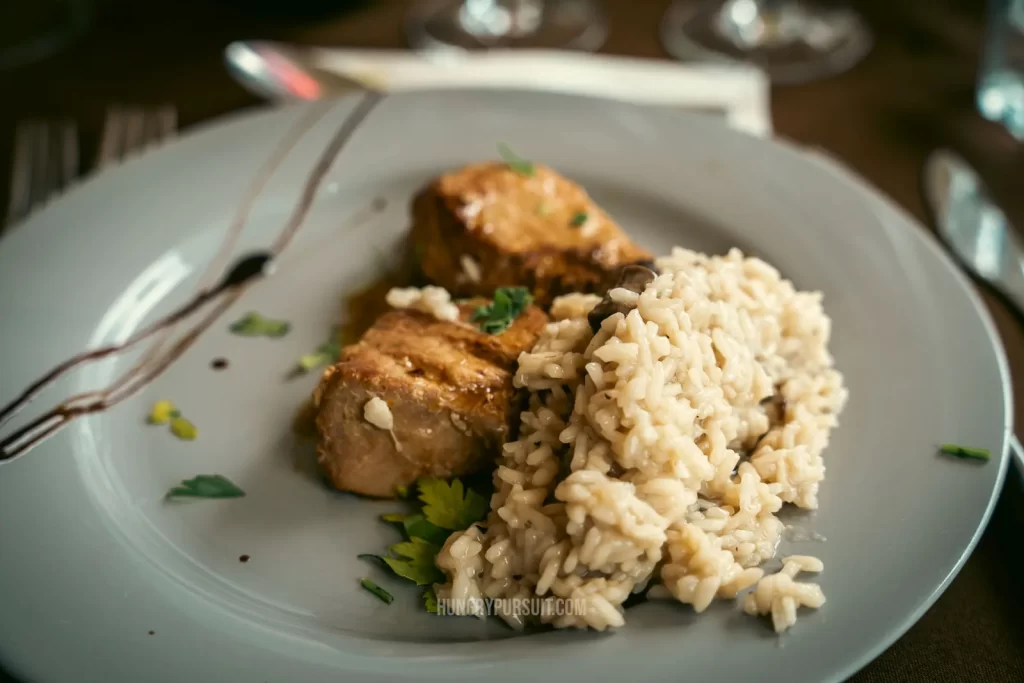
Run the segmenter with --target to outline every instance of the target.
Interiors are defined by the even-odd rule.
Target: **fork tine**
[[[33,134],[34,130],[30,122],[21,122],[16,126],[14,155],[8,210],[5,226],[15,222],[25,214],[30,206],[31,196],[32,164],[34,147]]]
[[[160,122],[163,140],[173,137],[176,133],[178,122],[176,109],[172,106],[165,106],[159,110],[158,115]]]
[[[66,189],[72,185],[78,175],[79,165],[79,154],[77,124],[72,120],[67,120],[62,124],[61,135],[63,142],[62,146],[61,171],[61,188]]]
[[[34,130],[33,137],[34,161],[32,172],[31,201],[30,209],[42,203],[48,195],[50,190],[50,143],[47,124],[43,122],[36,122],[33,126]]]
[[[47,178],[46,193],[40,202],[40,206],[52,200],[62,190],[63,148],[64,142],[61,123],[46,124],[45,133],[48,139]]]
[[[115,162],[121,155],[122,121],[123,117],[120,107],[109,107],[105,117],[104,127],[100,145],[97,153],[96,168],[101,169]]]
[[[147,149],[158,146],[173,136],[176,128],[176,110],[170,106],[163,106],[146,114],[145,137]]]
[[[141,150],[145,141],[145,113],[138,109],[131,109],[126,112],[124,127],[124,147],[122,153],[123,158],[138,154]]]

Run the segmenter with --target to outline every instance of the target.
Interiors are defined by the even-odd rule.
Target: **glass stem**
[[[463,22],[473,27],[476,31],[488,33],[495,36],[506,35],[521,37],[535,33],[540,26],[543,15],[544,0],[465,0],[462,9]]]

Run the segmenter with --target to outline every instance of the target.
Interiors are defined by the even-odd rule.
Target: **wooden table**
[[[868,58],[848,74],[823,82],[775,89],[771,102],[777,134],[831,152],[922,220],[926,219],[917,181],[926,153],[940,145],[954,146],[980,168],[1019,225],[1024,225],[1024,196],[1015,192],[1024,176],[1024,153],[998,128],[984,123],[973,111],[973,88],[983,31],[982,0],[866,0],[857,4],[876,33],[877,45]],[[405,47],[401,23],[408,1],[378,0],[361,9],[302,26],[259,18],[197,0],[104,0],[92,32],[71,49],[47,61],[0,76],[0,193],[5,192],[15,122],[33,116],[72,116],[80,125],[88,160],[94,152],[105,109],[112,104],[175,104],[183,127],[257,103],[229,79],[221,63],[222,46],[233,39],[266,38],[312,44],[391,48]],[[852,679],[858,683],[907,681],[993,683],[1024,680],[1024,575],[1019,574],[1024,500],[1019,482],[1012,472],[990,527],[971,559],[937,604],[896,644]],[[658,23],[668,0],[606,0],[612,31],[604,52],[667,59],[657,39]],[[997,302],[985,294],[1009,355],[1017,391],[1016,423],[1024,426],[1024,332]]]

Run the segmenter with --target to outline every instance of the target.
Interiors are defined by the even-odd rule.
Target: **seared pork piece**
[[[545,307],[556,295],[569,292],[603,292],[615,281],[619,268],[628,263],[650,262],[651,255],[633,243],[624,232],[587,194],[584,189],[547,167],[536,165],[532,176],[523,175],[502,162],[475,164],[440,177],[414,198],[412,239],[424,275],[433,282],[461,296],[488,295],[500,286],[521,285],[530,289],[536,302]]]
[[[339,362],[326,370],[314,394],[317,418],[319,460],[335,488],[374,497],[393,498],[398,487],[408,486],[424,475],[444,478],[466,475],[489,465],[518,422],[519,412],[512,380],[518,355],[532,346],[548,318],[540,309],[530,306],[500,335],[487,335],[471,325],[441,320],[420,311],[402,310],[385,313],[356,344],[344,348]],[[460,305],[460,316],[467,321],[480,301]]]

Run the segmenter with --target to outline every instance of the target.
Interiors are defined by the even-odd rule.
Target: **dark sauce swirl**
[[[0,427],[9,421],[48,386],[66,373],[87,363],[117,354],[141,343],[156,338],[154,344],[133,367],[107,388],[73,396],[0,440],[0,463],[12,460],[31,449],[78,417],[107,410],[139,391],[165,371],[253,284],[271,273],[274,263],[303,224],[322,181],[346,143],[384,96],[383,92],[369,91],[346,117],[309,173],[292,214],[270,249],[249,254],[236,260],[214,287],[201,288],[194,297],[176,310],[130,337],[127,341],[81,353],[61,363],[32,383],[11,402],[0,409]],[[300,127],[290,132],[256,180],[239,213],[244,219],[234,222],[220,253],[234,241],[248,212],[270,174],[297,142],[302,133],[307,132],[325,112],[314,112],[315,116],[303,120]],[[161,337],[175,326],[209,305],[211,310],[178,339],[166,348]]]

